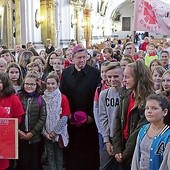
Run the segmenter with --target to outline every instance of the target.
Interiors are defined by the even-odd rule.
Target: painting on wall
[[[122,31],[130,31],[131,25],[131,17],[122,17]]]

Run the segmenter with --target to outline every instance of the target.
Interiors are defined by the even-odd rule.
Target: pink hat
[[[85,123],[87,122],[88,118],[88,117],[86,113],[82,111],[76,111],[73,115],[73,119],[72,124],[75,124],[76,126],[80,126]]]
[[[85,50],[81,45],[77,45],[73,48],[72,52],[72,56],[73,55],[78,52],[80,51],[84,51]]]

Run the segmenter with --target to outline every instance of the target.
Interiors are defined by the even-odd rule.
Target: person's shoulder
[[[7,97],[7,101],[8,100],[15,105],[16,103],[20,102],[20,96],[17,95],[19,94],[11,94],[11,95]]]
[[[167,133],[165,135],[169,136],[169,141],[170,139],[170,126],[168,125],[166,125],[163,130],[161,134],[159,135],[164,135],[162,134]]]
[[[121,88],[119,93],[121,98],[125,98],[129,96],[130,96],[130,95],[132,91],[132,90],[127,89],[124,87]]]
[[[87,64],[86,63],[85,69],[90,72],[97,73],[95,74],[100,74],[100,71],[92,66]]]
[[[71,65],[63,69],[61,77],[61,81],[62,80],[69,77],[67,76],[70,75],[74,72],[74,65]]]
[[[150,123],[148,123],[144,125],[140,128],[139,132],[139,136],[144,135],[142,134],[146,134],[145,133],[149,127],[150,125]]]
[[[61,94],[62,100],[63,101],[68,100],[66,96],[67,95]]]
[[[143,129],[148,129],[150,125],[150,123],[148,123],[144,125],[140,128]]]
[[[69,72],[74,70],[74,65],[71,65],[69,66],[65,68],[64,67],[63,73],[69,73]]]
[[[9,97],[9,98],[14,99],[18,99],[19,98],[17,94],[11,94]]]
[[[106,94],[109,90],[109,88],[107,89],[105,89],[100,92],[101,97],[102,96]]]
[[[67,96],[61,93],[61,99],[62,97],[61,102],[62,106],[66,106],[69,107],[69,102]]]

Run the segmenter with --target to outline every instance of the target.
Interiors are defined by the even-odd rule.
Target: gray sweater
[[[113,136],[114,131],[115,127],[116,116],[119,104],[120,104],[120,98],[119,91],[114,90],[112,87],[111,88],[104,90],[100,93],[99,100],[99,124],[101,129],[101,133],[104,141],[104,143],[109,142],[110,142],[110,138],[114,137]]]

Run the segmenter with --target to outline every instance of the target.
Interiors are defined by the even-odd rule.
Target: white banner
[[[166,35],[170,35],[170,4],[164,2],[160,0],[135,0],[134,19],[134,31],[140,31],[153,32],[159,34]]]

